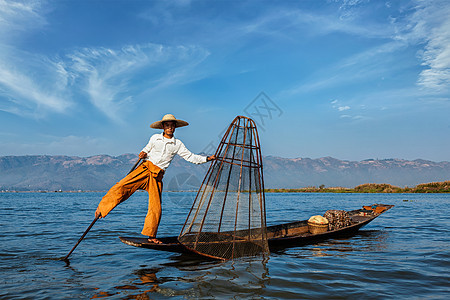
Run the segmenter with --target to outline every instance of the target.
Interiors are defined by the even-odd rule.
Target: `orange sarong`
[[[163,184],[157,177],[163,170],[149,161],[145,161],[133,171],[113,186],[102,199],[98,206],[102,216],[104,217],[119,204],[127,199],[138,189],[142,189],[147,191],[149,195],[148,211],[145,220],[142,234],[151,237],[155,237],[157,232],[161,217],[161,195]]]

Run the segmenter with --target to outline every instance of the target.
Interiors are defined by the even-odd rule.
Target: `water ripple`
[[[375,299],[385,298],[444,299],[449,298],[450,266],[450,221],[447,217],[450,195],[402,194],[397,195],[381,194],[266,194],[269,225],[309,218],[312,214],[323,214],[328,208],[354,209],[367,204],[378,203],[395,204],[394,208],[351,237],[324,241],[275,251],[265,260],[258,258],[244,258],[231,262],[204,261],[188,256],[131,247],[121,243],[116,236],[123,235],[139,236],[147,208],[147,194],[138,193],[96,224],[72,255],[68,264],[60,260],[70,250],[93,219],[93,213],[103,193],[1,193],[0,198],[0,217],[2,228],[0,235],[0,298],[43,299],[83,299],[92,298],[131,299],[178,298],[188,299],[235,298],[280,299],[354,298]],[[178,235],[195,194],[173,193],[164,204],[163,215],[159,235]]]

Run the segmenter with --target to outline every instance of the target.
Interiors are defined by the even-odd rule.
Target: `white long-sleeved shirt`
[[[148,143],[142,150],[143,152],[147,153],[147,157],[144,159],[150,161],[157,166],[164,170],[168,167],[176,154],[177,154],[187,161],[196,164],[201,164],[207,162],[207,156],[198,155],[194,154],[188,150],[182,142],[182,141],[173,137],[170,139],[164,137],[162,132],[161,134],[154,134],[150,139]]]

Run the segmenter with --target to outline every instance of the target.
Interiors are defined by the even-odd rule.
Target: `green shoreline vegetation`
[[[433,182],[420,184],[414,187],[405,187],[403,188],[388,184],[382,184],[370,183],[359,185],[353,188],[337,187],[326,187],[322,185],[318,187],[307,187],[295,189],[288,189],[282,188],[276,189],[270,188],[265,190],[266,193],[450,193],[450,181],[444,181],[442,182]],[[39,190],[35,191],[27,190],[0,190],[0,193],[12,193],[35,192],[47,193],[50,192],[80,193],[87,192],[107,192],[99,190],[98,191],[82,190]],[[185,191],[165,191],[168,192],[187,192]],[[143,192],[143,190],[139,190],[138,192]],[[189,192],[195,192],[194,190]]]
[[[382,184],[370,183],[359,185],[353,188],[335,187],[326,187],[322,185],[318,187],[309,187],[294,189],[265,189],[265,192],[270,193],[450,193],[450,181],[446,181],[442,182],[436,182],[426,183],[420,184],[414,187],[405,187],[403,188],[396,186],[388,184]]]

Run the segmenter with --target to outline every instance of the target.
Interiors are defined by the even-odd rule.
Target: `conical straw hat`
[[[189,123],[185,121],[177,119],[171,114],[167,114],[163,116],[162,120],[158,121],[155,122],[150,125],[151,128],[158,129],[164,129],[163,126],[163,122],[167,122],[170,121],[175,122],[175,127],[181,127],[189,125]]]

